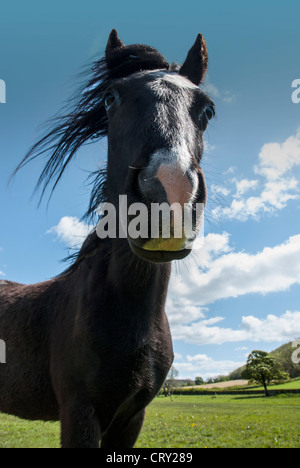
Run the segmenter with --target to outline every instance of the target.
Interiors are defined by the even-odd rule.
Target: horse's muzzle
[[[200,229],[200,218],[203,213],[203,202],[200,215],[196,208],[198,195],[198,190],[201,185],[198,174],[191,170],[184,171],[179,164],[153,163],[139,172],[138,179],[139,190],[148,207],[148,237],[127,238],[131,247],[135,254],[149,261],[156,262],[167,262],[186,257],[191,252],[193,244]]]
[[[178,163],[174,164],[163,163],[161,164],[152,164],[142,170],[139,175],[139,187],[144,197],[151,203],[160,203],[167,202],[170,206],[174,203],[178,203],[183,207],[193,199],[198,189],[198,177],[193,175],[192,171],[188,172],[182,169]]]

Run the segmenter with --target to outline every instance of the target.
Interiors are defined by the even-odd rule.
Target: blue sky
[[[300,79],[299,58],[300,31],[299,26],[300,5],[295,1],[278,2],[256,1],[249,3],[233,1],[198,2],[194,1],[175,4],[169,0],[149,3],[116,1],[105,6],[99,1],[53,1],[47,5],[37,1],[13,2],[0,7],[0,78],[6,82],[6,104],[0,104],[0,277],[26,283],[43,281],[59,273],[64,267],[61,260],[88,229],[77,221],[84,212],[89,198],[89,187],[85,182],[88,170],[94,170],[106,157],[106,141],[101,141],[83,148],[56,191],[48,208],[46,199],[37,210],[38,196],[30,197],[44,161],[36,161],[22,170],[11,185],[7,186],[9,176],[41,131],[41,125],[57,112],[77,87],[79,74],[83,67],[102,56],[110,30],[116,27],[124,43],[145,43],[158,48],[169,61],[183,62],[199,31],[203,33],[208,45],[210,60],[204,87],[216,102],[217,117],[208,128],[203,166],[207,179],[210,199],[206,212],[204,248],[190,259],[174,266],[167,307],[173,334],[176,356],[175,365],[181,377],[210,376],[228,372],[239,366],[253,349],[271,350],[285,342],[300,337],[300,234],[299,211],[300,155],[300,105],[292,102],[292,81]]]

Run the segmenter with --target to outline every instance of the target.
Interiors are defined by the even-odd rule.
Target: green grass
[[[268,387],[270,390],[275,389],[273,390],[280,389],[300,389],[300,381],[299,379],[295,379],[288,382],[276,385],[273,385]],[[258,387],[255,389],[259,389],[263,390],[263,387]]]
[[[35,421],[26,421],[12,416],[6,415],[0,413],[0,448],[55,448],[59,447],[59,433],[60,429],[58,423]]]
[[[264,387],[254,383],[251,383],[247,385],[232,386],[228,387],[214,387],[204,388],[195,386],[191,387],[179,387],[174,389],[174,395],[189,395],[194,396],[199,395],[203,395],[204,392],[208,392],[214,394],[219,394],[229,392],[231,392],[243,394],[244,391],[253,390],[258,390],[264,393]],[[287,389],[296,390],[300,390],[300,378],[296,378],[290,381],[275,385],[272,384],[267,387],[271,390],[282,390]]]
[[[148,411],[147,420],[137,445],[139,447],[185,447],[214,448],[223,447],[242,448],[295,447],[300,448],[300,434],[299,430],[300,412],[300,396],[296,395],[288,396],[288,395],[272,397],[226,396],[176,396],[172,400],[162,397],[158,398],[151,406]]]
[[[174,396],[172,401],[168,398],[162,397],[156,398],[152,404],[148,407],[146,420],[136,447],[155,448],[215,448],[219,447],[244,448],[300,448],[300,433],[299,429],[300,413],[300,395],[285,395],[267,398],[260,396],[221,396]],[[9,416],[0,414],[0,448],[28,448],[59,447],[59,423],[30,422],[25,421]]]

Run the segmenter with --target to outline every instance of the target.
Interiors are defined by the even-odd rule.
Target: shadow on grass
[[[269,399],[273,397],[267,397],[263,395],[244,395],[246,396],[241,395],[239,396],[233,397],[234,400],[257,399]]]
[[[268,396],[262,395],[242,395],[234,397],[233,399],[237,400],[254,399],[265,399],[269,401],[270,400],[275,399],[279,399],[293,396],[295,395],[289,395],[282,393],[283,394],[272,395],[272,394]]]

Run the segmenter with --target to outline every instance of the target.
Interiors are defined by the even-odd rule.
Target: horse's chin
[[[128,239],[129,244],[134,254],[138,257],[146,261],[153,263],[168,263],[174,260],[180,260],[186,257],[191,253],[192,249],[184,249],[176,251],[156,250],[151,250],[145,249],[139,246],[132,240]]]

